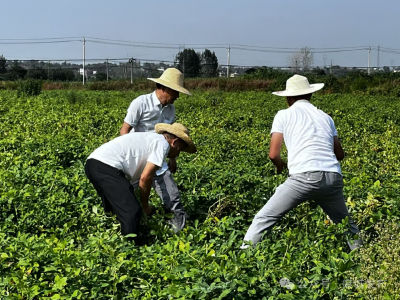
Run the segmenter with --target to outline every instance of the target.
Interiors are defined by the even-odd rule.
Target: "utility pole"
[[[371,47],[369,47],[368,50],[368,75],[370,75],[370,59]]]
[[[131,84],[133,84],[133,62],[136,60],[132,58],[130,59],[129,60],[130,64],[131,62]]]
[[[183,45],[183,52],[182,50],[183,61],[182,72],[183,70],[182,74],[183,72],[183,80],[185,77],[185,57],[184,55],[185,45]]]
[[[48,61],[48,79],[50,79],[50,61]]]
[[[229,78],[229,74],[230,58],[230,44],[228,47],[227,62],[227,78]]]
[[[85,42],[85,37],[83,37],[83,85],[85,85],[85,44],[86,40]]]
[[[379,59],[380,47],[378,44],[378,48],[377,63],[377,70],[379,73]]]
[[[108,63],[108,59],[107,57],[106,64],[106,69],[107,81],[109,81],[109,74]]]
[[[325,54],[323,55],[324,63],[324,69],[326,67],[326,63],[327,55]]]
[[[333,60],[331,59],[330,73],[331,75],[332,73]]]

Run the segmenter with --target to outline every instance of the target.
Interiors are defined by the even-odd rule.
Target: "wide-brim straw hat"
[[[160,84],[173,90],[189,95],[191,95],[191,94],[188,90],[183,87],[183,75],[178,69],[174,68],[167,68],[159,78],[147,78],[147,79]]]
[[[316,92],[324,87],[324,83],[309,84],[308,80],[306,77],[299,75],[296,74],[288,79],[286,83],[286,90],[282,91],[280,91],[272,92],[272,94],[279,96],[295,96],[304,95]]]
[[[183,151],[190,153],[194,153],[197,151],[197,147],[194,144],[192,140],[189,136],[189,131],[183,124],[177,123],[170,124],[164,123],[159,123],[155,125],[155,131],[160,134],[167,132],[176,136],[185,142],[188,146]]]

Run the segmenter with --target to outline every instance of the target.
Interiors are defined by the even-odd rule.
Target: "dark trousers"
[[[85,166],[85,172],[88,178],[95,188],[102,201],[105,212],[113,212],[121,224],[121,231],[124,236],[131,233],[137,234],[142,211],[141,206],[136,198],[134,194],[134,189],[122,171],[112,167],[94,159],[87,159]]]

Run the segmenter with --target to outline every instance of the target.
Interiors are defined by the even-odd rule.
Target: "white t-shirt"
[[[118,137],[102,145],[93,152],[87,159],[95,159],[104,163],[105,164],[123,171],[132,184],[136,184],[139,180],[142,172],[148,162],[150,162],[160,167],[161,167],[169,151],[169,144],[163,135],[150,132],[141,132],[133,134],[126,134]]]
[[[289,109],[280,110],[275,117],[272,126],[271,134],[275,132],[283,134],[284,141],[288,152],[288,166],[290,174],[301,173],[311,171],[323,171],[341,173],[340,165],[334,153],[334,136],[338,135],[332,118],[322,111],[318,109],[307,100],[297,100]]]
[[[133,127],[130,133],[143,132],[154,132],[156,123],[162,123],[173,124],[175,121],[175,107],[172,103],[163,107],[156,95],[156,92],[153,93],[142,95],[133,100],[130,105],[127,111],[127,114],[124,121]],[[157,171],[157,175],[161,175],[168,169],[168,165],[165,161],[161,168]]]

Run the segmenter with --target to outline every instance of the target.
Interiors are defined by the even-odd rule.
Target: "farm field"
[[[268,157],[271,124],[276,111],[286,108],[285,99],[263,92],[194,92],[192,97],[181,96],[176,102],[177,121],[187,125],[199,150],[195,155],[182,154],[178,159],[178,170],[175,175],[189,219],[188,227],[176,235],[169,230],[157,195],[152,191],[151,202],[160,209],[154,217],[142,221],[141,228],[146,244],[139,247],[120,235],[118,221],[104,214],[100,199],[84,174],[84,161],[95,148],[117,136],[128,106],[140,92],[47,91],[36,97],[18,98],[16,92],[0,91],[0,299],[395,299],[400,293],[400,241],[398,228],[400,212],[400,98],[393,97],[335,94],[313,96],[312,103],[331,115],[335,122],[346,156],[341,165],[345,183],[344,192],[350,212],[365,236],[364,248],[350,252],[343,235],[345,224],[331,225],[323,212],[310,201],[290,212],[255,249],[239,250],[242,239],[255,214],[289,174],[277,175]],[[292,285],[280,286],[283,278],[290,280]]]

